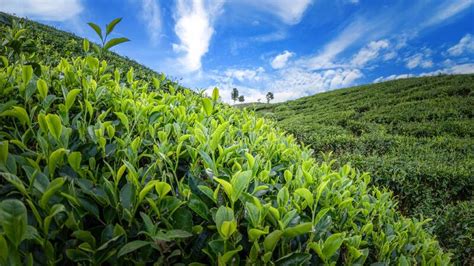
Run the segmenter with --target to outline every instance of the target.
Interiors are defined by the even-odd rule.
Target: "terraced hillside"
[[[349,163],[360,170],[370,172],[377,184],[387,187],[394,191],[400,203],[398,208],[408,215],[422,214],[433,219],[434,232],[438,235],[443,245],[456,253],[458,257],[467,260],[474,251],[474,122],[474,75],[456,75],[405,79],[338,90],[319,94],[284,103],[267,105],[263,104],[252,107],[261,115],[275,119],[280,127],[293,134],[301,141],[315,150],[318,158],[323,158],[319,153],[333,152],[332,156],[341,164]]]

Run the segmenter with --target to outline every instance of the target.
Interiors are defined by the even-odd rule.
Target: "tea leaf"
[[[0,164],[5,165],[7,161],[8,155],[8,148],[9,146],[8,141],[1,141],[0,144]]]
[[[43,79],[38,79],[37,82],[37,89],[40,95],[41,99],[45,99],[48,94],[48,87],[46,83]]]
[[[74,89],[70,91],[69,91],[66,97],[65,105],[66,107],[66,111],[67,111],[72,107],[77,96],[81,91],[80,89]]]
[[[39,202],[41,208],[46,209],[48,202],[52,196],[54,196],[59,189],[61,189],[61,188],[65,182],[64,178],[56,178],[51,181],[46,190],[43,194]]]
[[[31,123],[28,114],[24,108],[22,107],[17,106],[13,106],[11,110],[7,110],[0,113],[0,117],[4,116],[8,116],[17,118],[23,125],[27,124],[30,125]]]
[[[121,22],[122,18],[117,18],[113,20],[107,25],[106,26],[106,35],[109,35],[113,30],[118,23]]]
[[[52,114],[47,114],[45,118],[49,131],[53,137],[57,140],[59,140],[61,136],[62,132],[62,124],[61,119],[58,115]]]
[[[108,50],[114,46],[115,46],[122,43],[130,41],[128,38],[121,37],[119,38],[115,38],[110,40],[104,45],[104,49],[107,50]]]
[[[344,234],[342,233],[336,233],[327,238],[324,243],[323,247],[322,252],[326,258],[328,258],[332,257],[339,248],[343,242],[344,240]]]
[[[150,245],[150,242],[138,240],[137,240],[130,242],[125,245],[118,251],[117,256],[118,257],[120,257],[127,254],[144,247]]]
[[[24,238],[26,234],[27,222],[27,212],[26,208],[22,202],[18,200],[14,199],[7,199],[0,202],[0,223],[2,226],[4,233],[11,242],[16,250]]]
[[[205,111],[208,116],[212,115],[213,110],[213,106],[211,100],[208,98],[204,98],[202,99],[203,107]]]
[[[68,155],[68,161],[71,167],[77,172],[79,171],[81,166],[82,154],[79,152],[73,152]]]

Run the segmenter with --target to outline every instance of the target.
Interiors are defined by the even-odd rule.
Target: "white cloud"
[[[42,20],[53,21],[64,21],[72,19],[82,12],[83,8],[80,0],[0,0],[0,10],[6,12],[15,14],[19,16],[25,16]]]
[[[201,59],[208,51],[211,38],[214,33],[213,23],[215,18],[222,12],[223,0],[211,0],[207,1],[201,0],[177,0],[175,33],[180,40],[180,44],[173,44],[174,52],[185,53],[179,60],[185,72],[192,72],[201,69]]]
[[[246,102],[257,102],[258,100],[265,101],[265,96],[268,91],[274,92],[275,98],[273,102],[281,102],[311,95],[321,92],[353,85],[355,81],[363,76],[362,72],[358,69],[341,69],[343,68],[319,71],[308,71],[301,68],[292,67],[284,69],[272,74],[260,72],[255,75],[250,71],[244,71],[239,73],[233,70],[231,71],[227,70],[223,75],[216,75],[214,79],[217,83],[209,88],[209,93],[214,86],[220,89],[223,101],[228,103],[232,103],[230,96],[232,88],[237,88],[241,95],[245,96]],[[245,79],[252,80],[245,85],[237,84],[234,81],[245,81]],[[260,74],[260,79],[257,78]]]
[[[388,76],[387,77],[383,77],[383,76],[378,78],[373,81],[373,83],[377,83],[387,81],[399,79],[409,78],[415,76],[412,74],[403,74],[395,75],[396,74]]]
[[[362,37],[367,35],[368,32],[372,30],[370,24],[360,20],[354,20],[351,24],[341,31],[337,37],[325,45],[321,52],[307,59],[304,59],[298,63],[300,63],[304,66],[312,70],[326,69],[331,68],[339,66],[333,62],[337,55],[338,55]]]
[[[300,22],[305,12],[312,2],[312,0],[261,0],[257,1],[253,0],[241,0],[238,2],[253,6],[258,9],[262,11],[270,13],[280,18],[284,23],[292,25],[296,24]]]
[[[466,64],[455,65],[442,69],[436,70],[436,71],[421,73],[420,76],[432,76],[440,74],[470,74],[474,73],[474,64],[472,63],[468,63]]]
[[[443,4],[438,7],[435,14],[430,16],[430,19],[426,21],[426,22],[421,25],[424,27],[431,26],[442,22],[454,16],[470,7],[474,2],[471,0],[449,0],[451,1],[447,1]]]
[[[256,69],[227,69],[225,72],[225,76],[229,78],[233,78],[236,79],[241,82],[246,81],[261,81],[264,77],[265,70],[261,67],[260,67]]]
[[[374,41],[370,42],[367,46],[359,50],[359,52],[353,57],[352,62],[351,60],[352,65],[359,66],[363,66],[370,61],[377,58],[379,55],[380,51],[389,47],[389,42],[386,40],[380,40],[378,41]]]
[[[161,29],[162,25],[161,20],[161,13],[160,9],[159,0],[141,0],[141,7],[140,18],[145,21],[147,28],[148,33],[152,42],[152,43],[156,44],[160,37]]]
[[[465,53],[474,53],[474,36],[470,34],[466,34],[459,42],[459,43],[455,45],[448,49],[448,53],[453,56],[459,56]]]
[[[295,54],[286,50],[284,52],[276,56],[271,62],[271,64],[272,68],[276,69],[280,69],[286,66],[287,63],[290,58],[291,57]]]
[[[435,70],[437,71],[425,72],[421,73],[417,75],[413,74],[407,74],[391,75],[386,77],[382,77],[384,76],[378,78],[373,81],[375,83],[392,80],[400,79],[404,78],[428,76],[434,76],[442,74],[470,74],[474,73],[474,64],[470,63],[466,64],[454,65],[443,69]]]
[[[406,62],[406,67],[410,69],[413,69],[418,67],[425,68],[429,68],[433,66],[433,63],[429,56],[429,53],[424,52],[422,53],[417,53],[409,57],[405,60]]]

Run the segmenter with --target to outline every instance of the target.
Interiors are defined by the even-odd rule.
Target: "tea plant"
[[[427,221],[406,218],[398,213],[390,192],[370,186],[371,176],[347,165],[336,168],[333,161],[316,162],[308,148],[300,146],[293,137],[275,128],[275,124],[250,112],[237,110],[219,103],[219,91],[215,89],[210,99],[187,90],[178,90],[170,83],[136,78],[133,68],[121,69],[91,55],[61,58],[57,64],[40,60],[41,73],[35,74],[31,66],[7,56],[10,51],[8,47],[1,50],[0,91],[0,264],[79,264],[83,265],[165,264],[266,265],[365,264],[372,263],[408,265],[412,264],[449,265],[450,255],[443,252],[435,238],[423,228]],[[19,30],[15,27],[7,30],[7,35]]]
[[[406,79],[327,92],[281,104],[255,106],[258,114],[274,117],[278,121],[279,126],[295,135],[298,139],[317,151],[332,152],[339,161],[339,165],[350,162],[352,166],[364,171],[370,172],[376,184],[380,186],[386,186],[394,192],[400,202],[400,209],[407,215],[421,215],[434,220],[429,225],[439,237],[442,246],[454,252],[459,263],[470,264],[474,259],[473,215],[463,215],[445,216],[457,213],[474,213],[473,197],[474,185],[474,130],[474,93],[474,75],[451,75],[445,76]],[[323,160],[318,152],[317,157]]]

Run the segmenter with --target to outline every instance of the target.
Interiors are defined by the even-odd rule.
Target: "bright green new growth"
[[[434,238],[422,228],[425,222],[405,218],[398,213],[390,193],[370,186],[370,176],[348,166],[334,169],[333,162],[316,163],[310,150],[297,144],[294,138],[274,128],[274,124],[246,111],[240,111],[219,103],[217,88],[210,100],[186,90],[177,92],[170,83],[153,82],[163,87],[153,89],[148,81],[134,78],[132,70],[118,69],[92,56],[63,58],[55,66],[40,60],[42,73],[24,78],[25,65],[9,55],[6,47],[0,54],[8,63],[0,67],[0,254],[0,264],[64,264],[68,263],[121,265],[133,263],[239,264],[261,265],[266,264],[296,265],[326,263],[360,264],[376,262],[405,265],[419,263],[444,265],[449,263],[449,255],[443,252]]]

